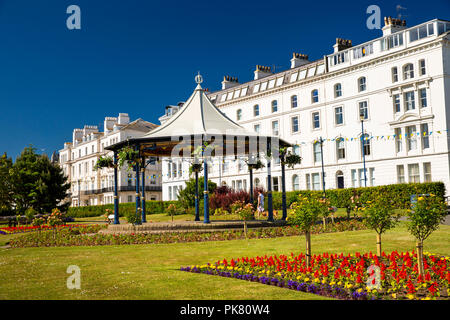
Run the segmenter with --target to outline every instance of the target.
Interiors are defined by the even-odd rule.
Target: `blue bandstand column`
[[[254,195],[253,180],[253,170],[251,165],[249,168],[249,177],[250,181],[249,186],[250,184],[250,191],[249,189],[250,195],[250,202],[252,205],[253,206],[254,199]]]
[[[274,221],[273,216],[273,206],[272,191],[271,162],[271,158],[267,157],[267,163],[268,183],[268,192],[267,190],[268,196],[268,221],[272,222]],[[267,143],[267,153],[269,153],[269,151],[271,156],[271,146],[270,138]]]
[[[117,151],[114,151],[113,159],[114,163],[114,224],[120,224],[119,219],[119,208],[118,189],[118,167],[117,169],[118,164]]]
[[[204,160],[204,223],[210,223],[209,214],[209,200],[208,181],[208,166],[206,158]]]
[[[136,185],[136,217],[138,217],[140,213],[140,172],[140,168],[139,161],[136,161],[135,169]],[[139,146],[138,147],[137,145],[136,150],[139,150]]]
[[[198,175],[198,170],[195,170],[195,221],[200,221],[199,214],[199,196]]]
[[[143,156],[142,161],[143,167],[141,168],[142,180],[142,223],[146,223],[146,215],[145,190],[145,170],[146,168],[145,163],[145,159]]]
[[[286,197],[286,190],[285,171],[285,155],[282,155],[281,164],[281,170],[282,174],[281,178],[282,182],[282,220],[286,220],[287,216]]]

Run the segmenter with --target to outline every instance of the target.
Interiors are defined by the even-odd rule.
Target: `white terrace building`
[[[270,67],[256,66],[253,81],[239,84],[237,78],[226,76],[222,84],[222,90],[207,94],[212,102],[230,118],[246,128],[267,135],[278,135],[288,142],[299,144],[295,151],[303,157],[302,164],[286,171],[287,190],[322,189],[322,175],[321,160],[323,156],[326,188],[340,188],[364,186],[363,149],[365,154],[367,178],[367,186],[409,182],[442,181],[450,188],[450,170],[448,130],[450,123],[450,22],[436,19],[410,28],[406,28],[406,22],[386,17],[381,37],[353,47],[350,40],[338,39],[333,47],[334,52],[317,61],[310,62],[307,55],[294,53],[289,70],[272,74]],[[228,159],[216,159],[209,173],[209,178],[220,185],[225,184],[236,189],[249,189],[248,170],[243,160]],[[189,163],[177,160],[163,162],[163,200],[174,199],[188,177]],[[254,185],[267,188],[266,171],[265,167],[254,174]],[[272,172],[274,190],[281,189],[281,167],[275,163]],[[363,114],[364,136],[364,149],[361,145],[362,126],[359,113]],[[322,155],[319,143],[315,143],[321,136],[324,140]],[[166,111],[165,120],[171,113]],[[175,106],[175,111],[183,106]]]
[[[112,152],[103,149],[110,145],[131,138],[140,137],[157,126],[141,119],[130,122],[128,114],[120,113],[118,117],[106,117],[104,121],[104,132],[99,132],[97,126],[86,126],[82,129],[73,129],[73,141],[64,144],[64,149],[59,151],[59,161],[71,184],[70,196],[71,206],[84,206],[89,205],[112,204],[114,199],[113,190],[114,180],[113,182],[114,172],[112,168],[105,168],[95,171],[94,167],[99,157],[107,155],[112,156]],[[157,163],[150,163],[146,169],[146,192],[145,199],[150,200],[161,200],[161,165]],[[124,167],[118,173],[119,202],[135,202],[135,172]]]

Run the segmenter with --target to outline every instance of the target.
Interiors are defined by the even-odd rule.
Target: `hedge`
[[[80,218],[85,217],[94,217],[103,215],[106,213],[106,209],[114,210],[114,204],[108,204],[104,205],[85,206],[77,207],[69,207],[67,214],[68,217]],[[178,201],[166,201],[150,200],[146,202],[146,213],[151,214],[164,213],[168,206],[173,203],[178,207]],[[119,216],[124,216],[128,213],[132,213],[136,211],[136,205],[133,201],[132,203],[119,203]]]
[[[394,200],[394,205],[399,209],[406,209],[410,207],[410,196],[413,194],[433,194],[444,197],[446,193],[444,182],[431,182],[429,183],[408,183],[387,185],[371,187],[336,189],[330,189],[326,190],[326,194],[332,205],[338,208],[345,208],[350,205],[353,192],[356,191],[359,196],[362,203],[370,200],[371,201],[380,196],[388,197]],[[313,194],[323,195],[323,191],[300,190],[296,191],[286,192],[286,201],[288,209],[292,203],[295,202],[299,194],[307,196]],[[272,192],[273,198],[273,208],[276,210],[282,210],[282,192]],[[265,198],[265,206],[267,209],[267,195]]]

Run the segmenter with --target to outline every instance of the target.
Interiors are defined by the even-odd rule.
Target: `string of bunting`
[[[409,134],[405,133],[400,135],[392,134],[394,135],[373,135],[369,136],[368,134],[365,135],[364,140],[370,140],[375,139],[378,141],[385,141],[398,139],[402,139],[410,137],[421,137],[419,138],[435,135],[441,135],[448,132],[447,128],[446,130],[440,130],[425,132],[417,132]],[[359,137],[346,137],[341,136],[333,138],[323,138],[323,142],[332,142],[339,141],[343,140],[352,142],[353,141],[360,142],[361,138]],[[150,175],[146,175],[146,180],[150,180],[149,181],[164,177],[169,177],[173,174],[154,174]],[[294,143],[297,145],[306,145],[311,143],[314,144],[320,142],[319,138],[312,141],[305,142],[305,141]],[[177,175],[181,176],[189,172],[186,170],[177,170]],[[208,146],[204,144],[199,151],[204,151]],[[129,180],[135,181],[137,177],[130,177]],[[222,156],[221,164],[225,163],[225,160]]]
[[[409,134],[408,133],[397,135],[396,134],[390,135],[384,135],[378,136],[365,134],[363,140],[371,140],[376,138],[377,141],[395,140],[396,138],[401,139],[411,137],[425,137],[439,134],[441,136],[444,132],[448,132],[447,128],[446,130],[441,130],[425,132],[416,132]],[[331,142],[344,140],[345,141],[360,141],[362,137],[348,137],[340,136],[333,138],[323,138],[323,142]],[[315,139],[311,142],[306,142],[304,141],[295,143],[298,145],[305,145],[310,143],[314,144],[320,142],[320,139]]]

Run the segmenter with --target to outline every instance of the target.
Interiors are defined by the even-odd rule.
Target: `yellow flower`
[[[317,277],[316,279],[315,277],[314,282],[319,283],[320,281]]]
[[[392,296],[392,298],[396,299],[397,297],[396,293],[394,293],[390,296]]]
[[[343,285],[342,284],[342,281],[340,281],[336,284],[339,286]]]
[[[306,282],[308,282],[310,279],[308,277],[303,280]]]
[[[333,285],[336,284],[335,281],[333,281],[329,283],[331,284],[329,285]]]
[[[300,280],[301,280],[302,276],[300,275],[295,279]]]
[[[322,281],[322,284],[326,284],[326,280],[324,278]]]
[[[413,294],[409,294],[408,293],[407,298],[411,300],[415,298]]]
[[[372,292],[374,294],[378,293],[379,292],[375,289],[373,289]]]
[[[359,293],[360,293],[364,290],[361,288],[360,288],[356,291]]]

